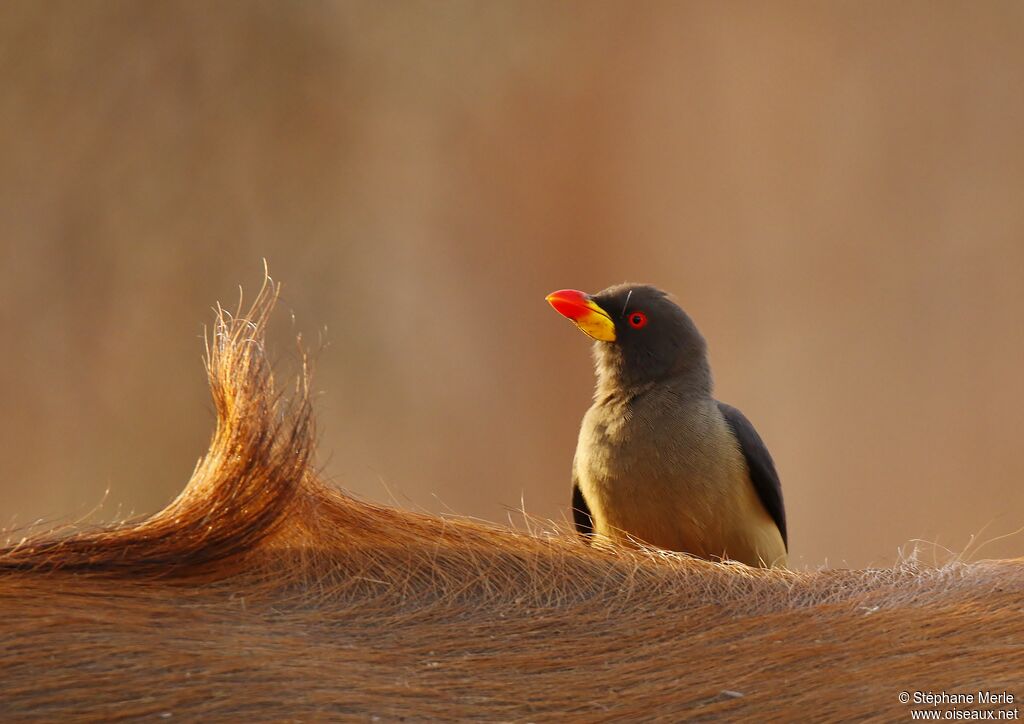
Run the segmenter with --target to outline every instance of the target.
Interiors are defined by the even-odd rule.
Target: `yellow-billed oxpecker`
[[[732,559],[754,566],[786,566],[788,544],[781,484],[771,456],[754,427],[738,409],[714,400],[706,342],[689,316],[662,291],[652,286],[623,284],[591,296],[571,289],[551,293],[546,301],[594,340],[597,381],[594,402],[583,418],[573,465],[572,505],[575,527],[588,541],[592,536],[621,542],[637,541],[714,560]]]

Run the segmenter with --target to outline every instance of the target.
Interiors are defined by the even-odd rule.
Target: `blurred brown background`
[[[973,537],[990,540],[1024,526],[1024,380],[1024,7],[1018,2],[659,3],[399,2],[25,2],[0,8],[0,317],[4,414],[0,420],[0,527],[92,515],[100,520],[155,510],[180,491],[212,429],[200,358],[202,329],[217,299],[233,305],[239,282],[255,293],[264,256],[285,287],[273,345],[287,366],[295,331],[329,343],[316,362],[322,465],[331,481],[367,498],[505,521],[508,507],[562,519],[577,428],[593,387],[588,341],[542,301],[556,287],[596,290],[622,280],[653,282],[675,293],[709,338],[719,397],[746,410],[773,450],[784,482],[795,565],[886,564],[915,537],[961,551]],[[1024,555],[1024,533],[989,543],[979,557]]]

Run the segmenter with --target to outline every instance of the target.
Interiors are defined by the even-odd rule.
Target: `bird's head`
[[[548,295],[546,299],[555,310],[575,323],[578,328],[596,341],[595,354],[600,387],[608,391],[675,379],[698,391],[710,392],[711,381],[705,341],[688,315],[664,292],[652,285],[620,284],[591,295],[575,290],[560,290]]]

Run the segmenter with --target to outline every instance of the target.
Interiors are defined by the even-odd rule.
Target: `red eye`
[[[647,325],[647,316],[642,312],[634,312],[629,315],[628,319],[629,325],[635,329],[640,329]]]

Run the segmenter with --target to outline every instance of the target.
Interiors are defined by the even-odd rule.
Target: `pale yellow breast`
[[[577,475],[582,492],[589,504],[597,535],[620,544],[635,541],[713,559],[731,558],[754,566],[786,566],[786,549],[777,526],[760,501],[750,481],[743,456],[729,430],[709,411],[706,417],[697,417],[688,433],[694,437],[676,448],[658,450],[639,458],[622,453],[622,445],[629,445],[629,430],[604,430],[603,444],[582,445],[577,452]],[[637,422],[624,418],[616,424],[627,426]]]

